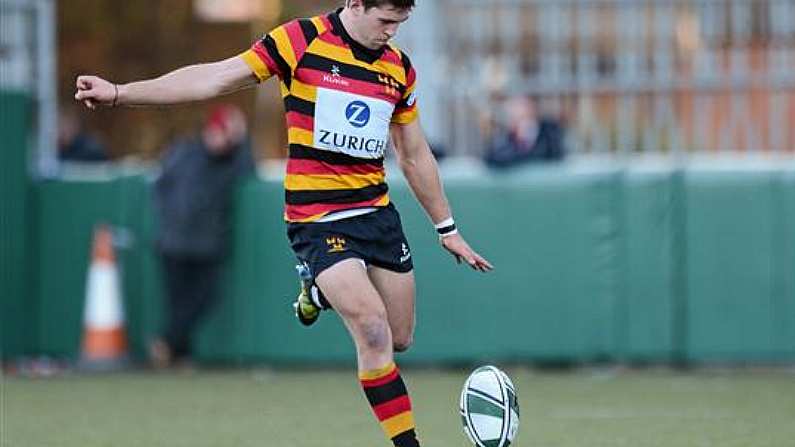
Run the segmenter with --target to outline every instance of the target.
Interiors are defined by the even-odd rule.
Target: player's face
[[[358,34],[361,40],[361,44],[370,49],[378,49],[387,44],[397,33],[398,27],[410,17],[411,10],[407,8],[396,8],[392,6],[383,6],[379,7],[373,7],[365,11],[362,6],[359,12],[359,19],[357,22]]]

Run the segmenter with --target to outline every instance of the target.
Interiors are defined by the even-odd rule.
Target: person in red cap
[[[162,262],[166,299],[166,323],[159,338],[150,344],[150,358],[154,366],[160,368],[189,360],[193,335],[198,324],[219,299],[219,274],[228,250],[231,228],[230,219],[234,186],[240,178],[254,171],[245,115],[236,106],[222,105],[211,110],[199,136],[180,141],[166,150],[162,162],[162,172],[155,184],[155,202],[158,221],[157,246]]]

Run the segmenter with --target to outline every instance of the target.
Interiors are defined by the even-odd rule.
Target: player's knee
[[[406,336],[397,336],[393,341],[393,350],[396,352],[404,352],[408,350],[413,344],[413,337],[410,333]]]
[[[359,341],[366,348],[370,350],[380,351],[386,349],[389,345],[389,329],[385,314],[375,313],[374,314],[366,315],[357,318],[356,325],[358,327]]]

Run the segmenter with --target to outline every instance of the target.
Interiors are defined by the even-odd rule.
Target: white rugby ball
[[[460,397],[459,407],[465,433],[476,447],[507,447],[512,443],[516,436],[519,424],[519,405],[514,385],[508,376],[498,368],[489,365],[480,367],[473,371],[467,379],[462,390]]]

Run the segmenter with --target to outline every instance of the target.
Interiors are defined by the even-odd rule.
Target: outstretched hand
[[[483,272],[487,272],[493,269],[493,265],[473,250],[459,233],[451,235],[447,236],[441,238],[441,243],[444,248],[453,255],[459,264],[464,261],[473,269]]]
[[[85,106],[92,110],[96,109],[98,105],[111,106],[115,106],[118,99],[118,87],[112,83],[96,76],[78,76],[76,83],[77,90],[75,96],[75,100],[83,102]]]

